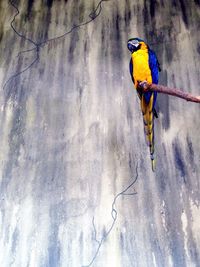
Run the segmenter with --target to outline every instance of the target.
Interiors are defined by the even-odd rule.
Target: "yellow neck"
[[[147,45],[143,42],[139,43],[141,44],[140,49],[143,50],[147,50],[148,49]]]

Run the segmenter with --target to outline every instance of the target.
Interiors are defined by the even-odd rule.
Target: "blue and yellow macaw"
[[[160,67],[155,52],[149,48],[149,46],[141,39],[137,38],[133,38],[128,40],[127,46],[132,54],[130,62],[130,71],[131,77],[137,91],[139,97],[141,101],[141,108],[143,116],[144,128],[147,143],[150,149],[150,153],[152,165],[152,170],[155,171],[154,147],[154,116],[158,117],[155,109],[155,105],[157,96],[157,92],[142,92],[138,86],[138,82],[145,81],[150,84],[153,83],[157,84],[158,82]]]

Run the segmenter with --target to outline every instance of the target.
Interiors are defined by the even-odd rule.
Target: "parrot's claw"
[[[147,91],[148,89],[148,85],[147,87],[148,84],[146,80],[142,81],[138,81],[139,85],[142,89],[143,91]]]

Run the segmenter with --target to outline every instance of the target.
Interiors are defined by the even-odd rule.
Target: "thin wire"
[[[34,60],[24,69],[14,74],[5,82],[3,86],[3,90],[4,90],[8,83],[13,79],[25,72],[33,66],[39,59],[40,48],[45,46],[46,44],[52,42],[50,41],[55,41],[62,38],[71,33],[76,29],[80,28],[88,24],[94,20],[101,14],[102,8],[102,2],[108,1],[110,0],[101,0],[97,5],[94,11],[92,11],[89,15],[90,19],[85,22],[73,26],[70,30],[59,36],[45,40],[39,43],[37,43],[31,39],[22,34],[18,32],[14,26],[14,23],[16,18],[20,13],[18,8],[14,3],[12,0],[9,0],[9,2],[16,10],[16,12],[10,24],[14,32],[21,38],[29,42],[35,46],[33,48],[22,51],[19,52],[17,56],[18,57],[22,54],[27,53],[32,51],[36,51],[36,55]]]
[[[36,50],[35,46],[34,48],[25,50],[24,51],[20,51],[17,55],[17,57],[20,57],[21,54],[29,52]]]
[[[29,64],[31,65],[29,65],[24,69],[22,71],[18,72],[10,77],[4,84],[3,86],[3,90],[4,90],[7,84],[12,80],[18,76],[25,72],[33,66],[39,59],[39,52],[40,51],[36,50],[36,58]]]
[[[25,72],[33,66],[39,59],[39,48],[40,48],[38,44],[31,39],[22,34],[18,32],[14,26],[14,23],[16,18],[20,13],[18,8],[14,3],[13,1],[9,0],[9,3],[15,8],[16,12],[10,24],[13,30],[20,38],[24,39],[24,40],[29,42],[35,46],[34,48],[23,51],[24,52],[36,51],[35,59],[25,68],[21,71],[18,72],[14,74],[5,82],[3,86],[3,90],[4,90],[8,83],[15,78]],[[18,57],[20,53],[18,53],[17,57]]]
[[[33,44],[33,45],[37,46],[38,44],[31,39],[22,34],[17,31],[13,25],[14,22],[16,17],[20,14],[18,7],[16,6],[12,0],[9,0],[9,2],[16,10],[17,11],[13,18],[13,19],[10,24],[12,29],[13,29],[13,30],[17,35],[25,40],[26,40]]]
[[[97,233],[94,220],[95,220],[94,216],[93,215],[92,226],[93,224],[94,234],[94,239],[100,246],[100,242],[101,241],[97,240]]]
[[[81,23],[77,25],[74,25],[70,30],[59,36],[52,38],[46,40],[40,43],[39,44],[39,45],[43,45],[49,42],[57,40],[62,38],[74,31],[75,29],[80,28],[83,26],[87,25],[88,24],[97,18],[100,14],[102,10],[102,2],[109,1],[107,0],[101,0],[96,7],[94,11],[92,11],[89,15],[90,19],[88,21]],[[98,10],[99,8],[99,12],[97,13],[96,13]]]
[[[126,188],[115,196],[113,201],[112,203],[111,216],[113,220],[111,225],[107,232],[106,233],[101,239],[100,241],[98,240],[97,239],[97,233],[94,221],[94,216],[92,222],[92,223],[94,231],[94,239],[98,244],[98,248],[97,246],[96,252],[95,252],[93,257],[88,265],[83,265],[80,267],[88,267],[92,266],[92,265],[96,259],[99,253],[100,249],[102,246],[104,241],[107,239],[113,228],[117,219],[117,215],[118,215],[117,211],[115,207],[117,199],[121,196],[123,195],[128,196],[132,196],[138,194],[136,193],[126,193],[136,182],[138,178],[138,164],[136,167],[136,176],[132,183]]]

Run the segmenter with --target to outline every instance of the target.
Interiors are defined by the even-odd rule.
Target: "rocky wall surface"
[[[200,266],[200,122],[200,105],[164,95],[158,95],[157,106],[159,117],[155,122],[156,172],[152,172],[148,148],[145,143],[142,117],[138,98],[130,77],[129,70],[130,53],[127,49],[127,40],[132,37],[144,38],[156,53],[161,65],[160,84],[180,88],[195,95],[200,95],[200,4],[198,0],[172,0],[168,1],[126,0],[93,1],[89,0],[28,0],[10,1],[0,0],[0,148],[0,267],[81,267],[85,266],[104,267],[144,267],[148,266],[171,267]]]

